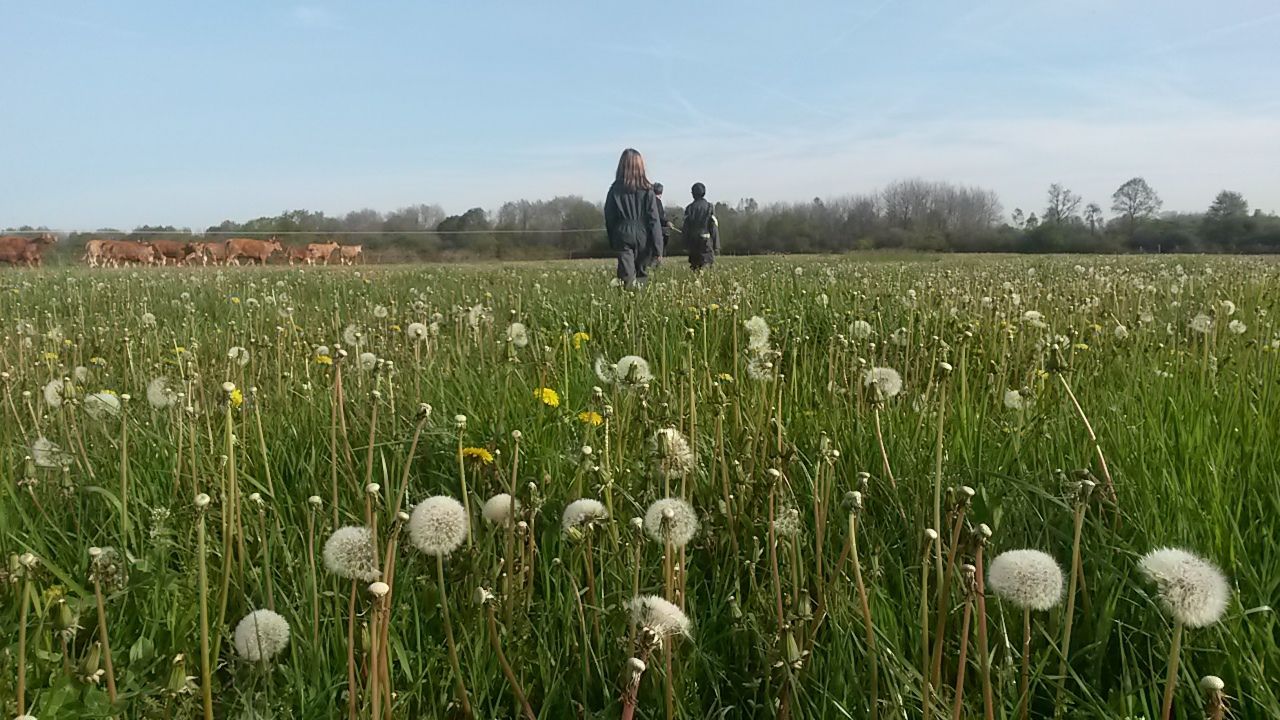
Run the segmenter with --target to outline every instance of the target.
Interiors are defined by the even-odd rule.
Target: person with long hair
[[[615,180],[609,190],[604,207],[605,223],[611,247],[617,254],[617,277],[629,290],[641,285],[647,280],[649,266],[662,246],[662,228],[657,197],[646,175],[643,157],[637,150],[629,148],[622,153],[617,166]]]

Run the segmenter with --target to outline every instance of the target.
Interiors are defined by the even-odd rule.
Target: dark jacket
[[[611,246],[616,252],[628,247],[636,251],[655,250],[662,247],[662,229],[659,209],[655,193],[651,190],[628,191],[616,182],[609,190],[604,206],[605,224]]]
[[[714,215],[714,206],[703,197],[688,205],[685,209],[682,231],[686,244],[691,253],[709,250],[716,253],[720,252],[720,244],[718,232],[718,223]]]

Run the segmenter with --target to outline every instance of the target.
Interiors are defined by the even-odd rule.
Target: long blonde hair
[[[652,186],[646,175],[644,160],[641,154],[633,148],[628,148],[622,153],[617,166],[615,181],[628,191],[650,190]]]

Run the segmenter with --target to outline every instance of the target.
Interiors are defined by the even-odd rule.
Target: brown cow
[[[308,263],[308,251],[306,247],[290,246],[285,249],[288,264],[292,266],[297,262]]]
[[[109,241],[101,239],[93,239],[85,242],[85,254],[84,259],[90,267],[96,267],[105,266],[108,260],[105,251],[105,244]]]
[[[159,258],[157,251],[149,245],[138,242],[118,240],[103,240],[102,252],[105,258],[114,266],[130,264],[154,264],[158,262]]]
[[[328,243],[311,243],[306,246],[308,264],[313,264],[318,261],[322,261],[326,265],[333,254],[340,249],[337,242],[330,242]]]
[[[243,257],[259,264],[265,264],[274,252],[283,251],[283,247],[279,241],[274,238],[265,241],[247,238],[233,238],[226,241],[226,262],[234,262]]]
[[[166,265],[168,260],[172,260],[175,265],[182,264],[193,251],[193,243],[174,240],[154,240],[147,243],[156,250],[157,256],[161,265]]]
[[[13,265],[23,264],[29,267],[41,266],[42,262],[42,253],[45,246],[56,242],[56,237],[49,233],[42,233],[34,237],[8,236],[0,237],[0,261]]]
[[[355,264],[359,261],[363,261],[363,245],[349,245],[339,247],[339,260],[344,265],[351,265]]]
[[[225,241],[219,241],[217,242],[205,242],[199,243],[199,253],[202,259],[202,263],[206,265],[211,263],[215,265],[220,265],[225,262],[227,247]]]

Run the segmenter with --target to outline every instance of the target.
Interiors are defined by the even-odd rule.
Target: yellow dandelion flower
[[[583,423],[598,427],[603,424],[604,420],[601,414],[593,411],[583,411],[578,414],[578,419]]]
[[[50,351],[46,351],[43,356],[46,361],[56,361],[58,358],[58,353]]]
[[[322,365],[332,365],[333,361],[331,355],[317,355],[315,358],[316,363]]]
[[[716,379],[723,382],[732,383],[734,382],[734,378],[731,374],[727,373],[721,373],[716,376]]]
[[[400,330],[402,330],[401,326],[397,324],[394,324],[390,326],[390,330],[397,333],[402,331]]]
[[[474,447],[464,447],[461,451],[461,456],[466,459],[483,464],[491,464],[494,459],[493,454],[488,450],[484,448]]]
[[[187,349],[183,346],[175,346],[174,351],[175,355],[181,355],[186,353]]]
[[[98,366],[106,366],[106,360],[99,356],[95,356],[90,358],[90,364]]]
[[[533,391],[534,397],[540,400],[543,404],[554,408],[559,406],[560,402],[560,396],[554,389],[548,388],[539,388]]]
[[[230,404],[233,409],[238,409],[244,404],[244,396],[242,392],[238,387],[230,393],[229,400]]]
[[[1089,350],[1089,345],[1082,342],[1078,342],[1072,346],[1074,350],[1081,351],[1085,351]]]
[[[590,340],[590,335],[582,331],[578,331],[572,337],[572,344],[574,349],[580,349],[582,345]]]
[[[118,397],[117,391],[110,389],[102,389],[98,392],[105,394],[113,396]]]
[[[716,303],[713,303],[709,305],[709,310],[713,312],[716,311],[720,310],[720,305]]]
[[[66,347],[72,347],[74,344],[72,340],[70,339],[64,339],[62,344]]]
[[[237,305],[241,303],[241,299],[237,296],[232,296],[230,300],[232,304],[236,304]]]

